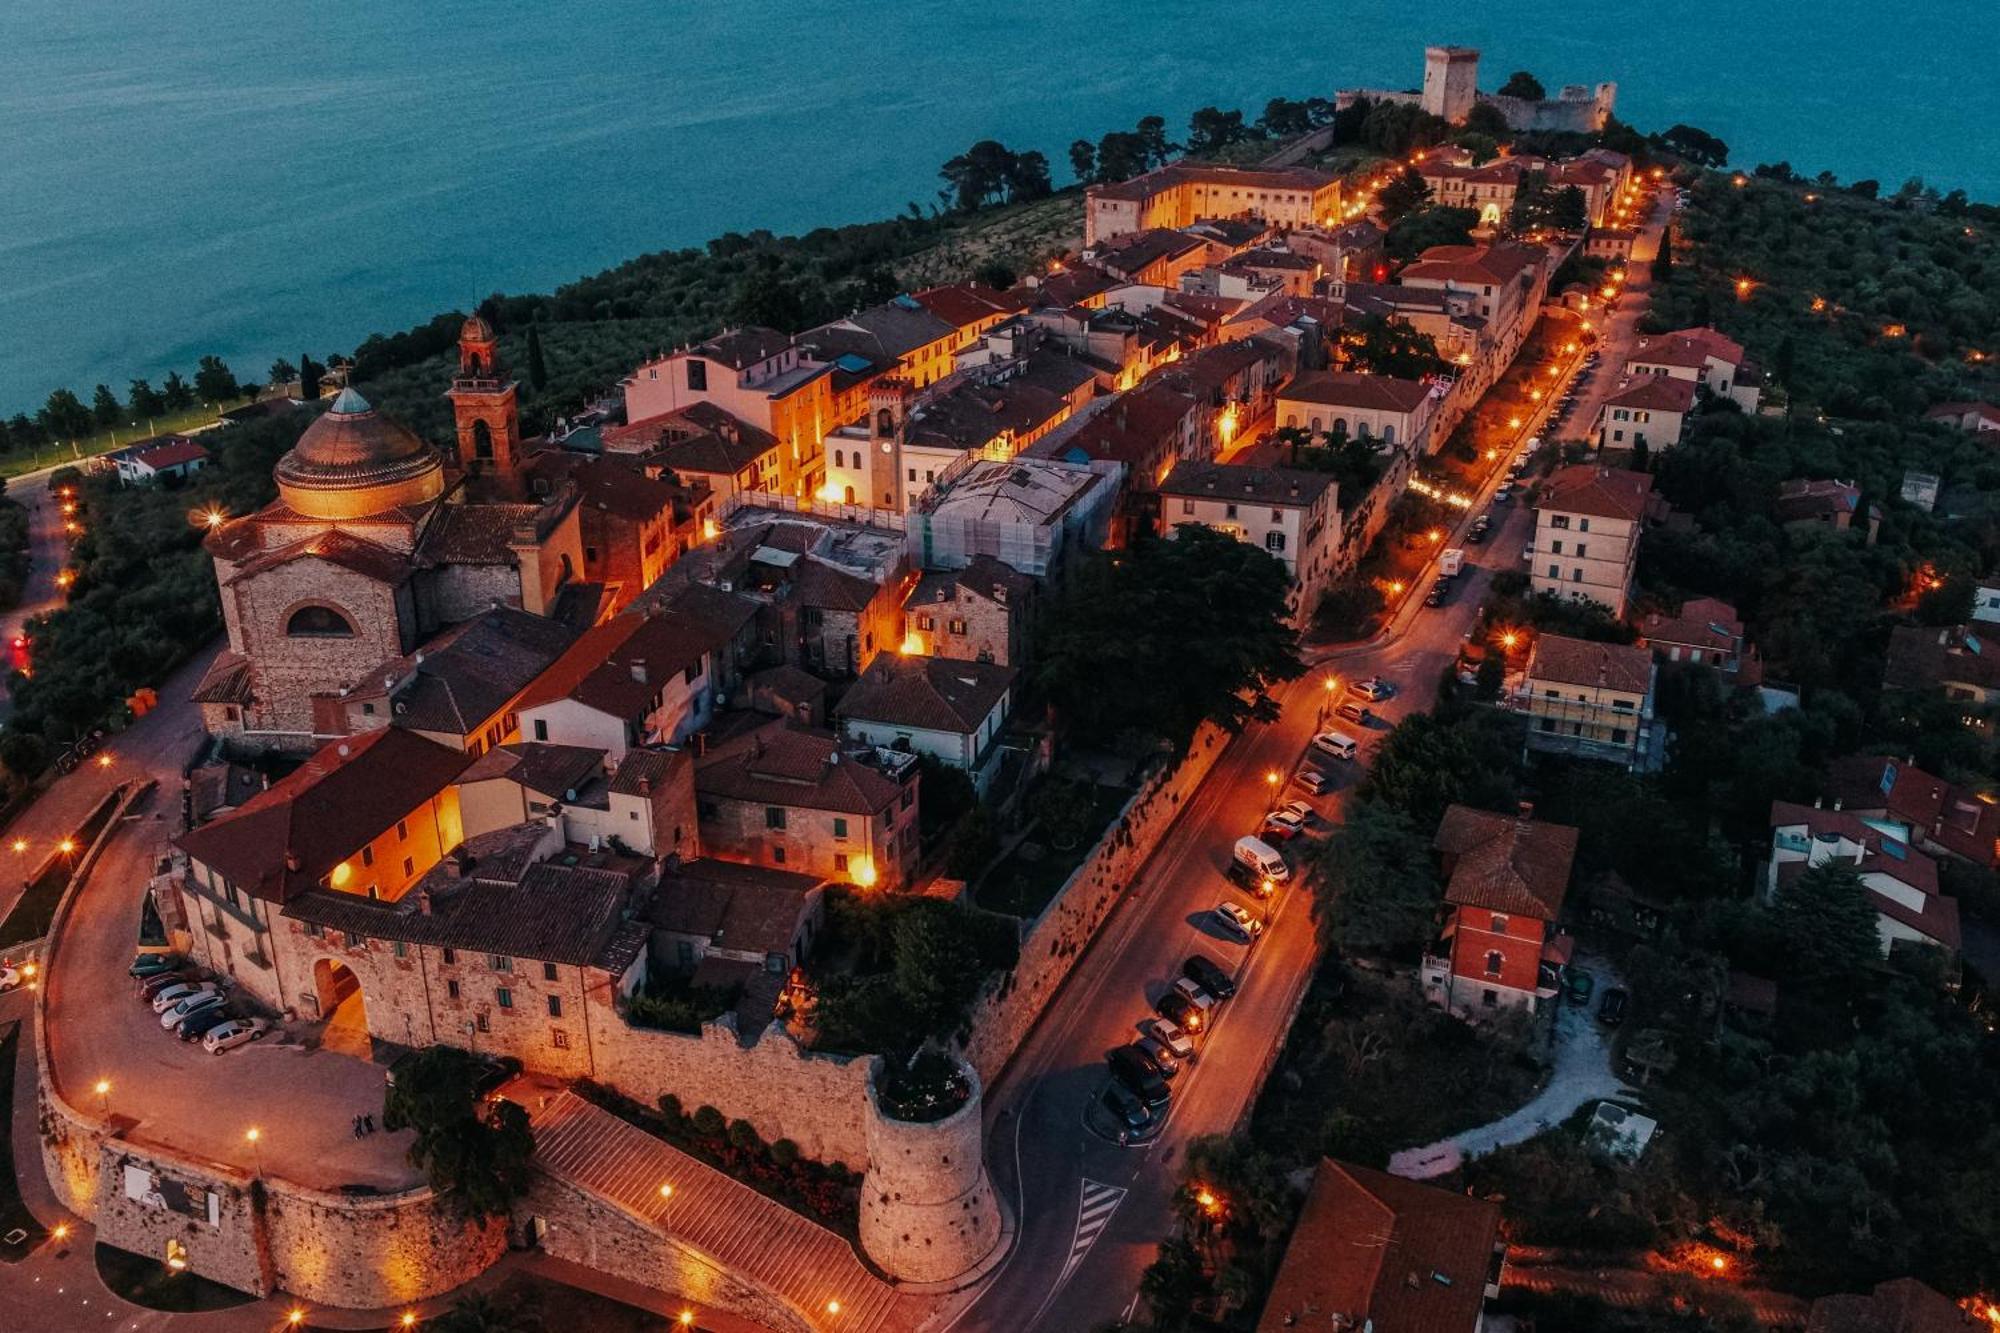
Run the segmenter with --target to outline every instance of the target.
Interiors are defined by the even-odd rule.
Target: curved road
[[[1223,876],[1233,840],[1255,828],[1270,803],[1267,773],[1291,773],[1318,724],[1329,673],[1348,681],[1378,674],[1398,686],[1364,743],[1362,762],[1395,720],[1432,706],[1440,678],[1473,625],[1492,571],[1517,566],[1532,519],[1521,506],[1501,506],[1489,544],[1468,548],[1468,576],[1443,608],[1427,609],[1412,595],[1379,639],[1323,655],[1310,673],[1277,693],[1283,716],[1245,731],[1223,755],[1121,904],[1116,908],[996,1088],[988,1110],[989,1170],[1016,1214],[1020,1234],[1014,1252],[956,1326],[970,1330],[1082,1330],[1119,1317],[1132,1306],[1140,1274],[1169,1230],[1181,1156],[1192,1137],[1238,1129],[1310,980],[1316,956],[1310,896],[1299,886],[1281,890],[1261,940],[1252,948],[1226,941],[1207,925],[1208,910],[1221,901],[1246,902]],[[1104,1053],[1132,1037],[1188,954],[1199,949],[1238,973],[1239,993],[1222,1007],[1198,1059],[1175,1079],[1169,1120],[1156,1139],[1124,1148],[1086,1129],[1083,1117],[1105,1084]],[[1362,765],[1338,765],[1339,788],[1316,801],[1324,825],[1359,778]]]

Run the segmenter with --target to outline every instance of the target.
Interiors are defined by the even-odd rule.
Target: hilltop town
[[[910,221],[831,311],[801,301],[803,251],[739,236],[701,262],[744,263],[724,318],[636,355],[597,323],[502,298],[324,365],[287,365],[221,421],[30,474],[2,761],[20,890],[0,894],[0,1059],[16,1080],[1,1244],[34,1327],[86,1327],[150,1304],[217,1327],[483,1327],[488,1308],[586,1299],[708,1329],[1805,1330],[1923,1333],[2000,1324],[2000,1233],[1987,1208],[2000,1083],[1986,979],[2000,964],[2000,809],[1987,622],[2000,621],[1996,209],[1931,190],[1728,169],[1727,145],[1685,124],[1648,136],[1617,120],[1614,83],[1546,90],[1526,72],[1483,91],[1478,51],[1429,47],[1421,87],[1196,114],[1186,146],[1121,131],[1072,152],[1079,187],[1053,192],[1046,161],[987,142],[945,166],[949,221]]]

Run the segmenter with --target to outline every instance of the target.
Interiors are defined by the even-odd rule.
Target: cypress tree
[[[1670,278],[1673,266],[1672,246],[1673,240],[1673,227],[1669,223],[1662,231],[1658,251],[1651,264],[1651,279],[1656,284],[1663,284]]]
[[[531,387],[538,392],[544,389],[548,378],[545,360],[539,333],[538,323],[531,323],[528,335],[527,347],[528,351],[528,374]]]

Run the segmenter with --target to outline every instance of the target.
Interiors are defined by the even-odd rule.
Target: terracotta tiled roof
[[[1161,495],[1237,501],[1260,506],[1311,506],[1336,482],[1332,474],[1298,469],[1222,463],[1195,463],[1179,466],[1160,487]],[[1177,516],[1171,511],[1163,515],[1163,522],[1172,523]]]
[[[645,917],[657,929],[705,938],[714,945],[732,950],[758,953],[789,952],[800,920],[809,911],[824,882],[814,876],[713,859],[699,859],[665,870]]]
[[[1447,809],[1433,844],[1451,866],[1445,901],[1550,922],[1557,920],[1566,894],[1578,838],[1577,828],[1453,805]]]
[[[2000,636],[1990,640],[1973,627],[1896,626],[1891,631],[1883,679],[1886,688],[1916,691],[1935,689],[1947,683],[1961,683],[1985,689],[2000,689]]]
[[[902,793],[900,784],[867,763],[844,754],[837,735],[776,720],[712,748],[696,764],[696,790],[703,797],[867,816],[877,815],[893,807]]]
[[[778,330],[758,325],[722,332],[691,349],[692,353],[739,371],[745,370],[780,353],[791,345],[792,339]]]
[[[842,699],[838,711],[841,717],[919,729],[965,734],[975,732],[1012,685],[1017,673],[1012,668],[986,663],[880,653]]]
[[[904,601],[905,608],[920,608],[924,605],[953,600],[953,589],[962,589],[987,601],[1020,604],[1034,594],[1035,582],[1031,577],[1020,573],[992,556],[981,554],[974,556],[964,568],[926,572]]]
[[[1697,396],[1696,382],[1665,375],[1642,375],[1629,384],[1617,389],[1603,403],[1606,408],[1619,407],[1684,414],[1692,410]]]
[[[1828,514],[1858,513],[1861,490],[1850,482],[1833,479],[1792,479],[1780,483],[1774,507],[1776,515],[1781,522],[1816,519]]]
[[[604,775],[605,752],[596,748],[529,741],[495,747],[485,752],[456,778],[457,786],[498,779],[511,781],[530,791],[559,800]]]
[[[1929,834],[1941,817],[1951,790],[1950,785],[1913,765],[1891,757],[1858,755],[1839,758],[1830,763],[1826,788],[1829,798],[1847,810],[1880,809],[1915,826],[1920,836]]]
[[[1354,1165],[1323,1158],[1285,1252],[1258,1326],[1258,1333],[1292,1329],[1372,1328],[1394,1333],[1472,1333],[1479,1327],[1486,1283],[1500,1236],[1501,1209],[1498,1204]]]
[[[177,439],[139,452],[135,455],[135,460],[155,470],[161,470],[208,459],[209,453],[204,447],[190,440]]]
[[[421,540],[416,555],[420,562],[431,565],[512,565],[518,560],[513,545],[518,536],[541,532],[544,507],[533,503],[452,503],[439,505]]]
[[[280,903],[314,887],[342,861],[399,821],[419,810],[472,762],[472,757],[397,728],[385,728],[323,746],[304,765],[227,816],[183,834],[176,842],[190,857],[210,867],[253,896]]]
[[[1337,183],[1338,176],[1303,168],[1264,170],[1190,162],[1172,164],[1125,181],[1091,187],[1090,197],[1127,201],[1142,201],[1183,185],[1194,184],[1238,186],[1251,190],[1317,191]]]
[[[1416,411],[1430,394],[1430,386],[1421,382],[1386,376],[1337,371],[1316,371],[1301,374],[1278,394],[1281,400],[1317,403],[1329,406],[1390,411],[1406,414]]]
[[[1869,1295],[1839,1294],[1817,1298],[1811,1306],[1805,1333],[1968,1333],[1972,1330],[1991,1327],[1960,1308],[1956,1303],[1914,1278],[1901,1278],[1878,1284]]]
[[[1956,424],[1969,416],[2000,424],[2000,407],[1984,401],[1942,402],[1925,411],[1925,420],[1947,420]]]
[[[1864,851],[1858,867],[1865,873],[1879,873],[1930,896],[1938,895],[1940,886],[1936,862],[1932,857],[1909,847],[1907,843],[1888,835],[1854,810],[1838,810],[1774,800],[1770,816],[1771,827],[1802,826],[1809,837],[1836,835],[1858,844]],[[1781,877],[1801,872],[1808,864],[1803,861],[1779,865]],[[1952,914],[1955,926],[1955,907]]]
[[[192,702],[243,705],[252,701],[254,672],[249,659],[226,649],[219,653],[192,693]]]
[[[1542,261],[1543,252],[1534,248],[1515,245],[1482,246],[1472,245],[1435,246],[1423,252],[1417,260],[1398,273],[1399,282],[1443,281],[1465,286],[1500,286],[1516,279]]]
[[[1642,695],[1649,691],[1654,669],[1651,654],[1643,647],[1587,641],[1546,633],[1535,641],[1525,676],[1532,683],[1545,682],[1583,687],[1600,687],[1614,691]]]
[[[419,650],[385,663],[364,674],[347,695],[348,699],[390,698],[394,723],[417,730],[467,734],[500,711],[572,643],[577,633],[567,624],[514,608],[498,607],[442,632]]]
[[[1638,340],[1630,361],[1677,364],[1663,359],[1667,356],[1684,356],[1690,351],[1699,354],[1700,359],[1678,364],[1691,364],[1699,368],[1709,356],[1733,366],[1745,361],[1745,350],[1741,345],[1712,327],[1704,326],[1671,331]]]
[[[1139,232],[1121,235],[1098,246],[1093,253],[1093,262],[1123,276],[1135,277],[1156,262],[1182,256],[1204,248],[1207,242],[1183,232],[1167,228],[1155,228]]]
[[[851,612],[865,611],[882,592],[881,587],[869,580],[808,556],[794,565],[791,583],[794,598],[800,606]]]
[[[914,298],[938,319],[962,329],[1017,311],[1027,304],[1026,293],[1003,290],[979,283],[961,283],[930,288],[914,293]]]
[[[1649,474],[1588,464],[1576,464],[1556,471],[1542,488],[1536,503],[1538,509],[1619,519],[1636,522],[1643,517],[1652,488],[1652,478]]]
[[[1734,607],[1716,599],[1689,599],[1672,618],[1656,614],[1648,617],[1643,628],[1643,637],[1648,644],[1669,644],[1696,647],[1723,652],[1734,652],[1742,646],[1743,627]]]
[[[632,720],[645,715],[665,683],[695,663],[715,645],[695,637],[681,619],[664,615],[638,615],[627,613],[588,630],[525,691],[516,708],[521,712],[565,697],[613,717]]]
[[[317,559],[380,583],[395,585],[406,581],[412,573],[411,561],[403,552],[359,538],[339,528],[306,537],[275,549],[259,552],[243,560],[226,581],[226,586],[245,581],[265,572],[300,560]]]

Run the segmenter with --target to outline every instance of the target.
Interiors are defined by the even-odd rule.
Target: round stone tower
[[[909,1283],[943,1283],[974,1273],[994,1252],[1001,1238],[1001,1213],[983,1164],[982,1091],[976,1072],[961,1064],[971,1090],[966,1102],[944,1118],[927,1122],[900,1121],[884,1109],[876,1087],[882,1071],[879,1062],[869,1075],[866,1132],[869,1163],[860,1199],[859,1236],[866,1255],[892,1278]]]
[[[1425,72],[1421,101],[1422,109],[1455,124],[1463,122],[1476,101],[1479,55],[1478,49],[1459,46],[1430,46],[1425,50]]]

